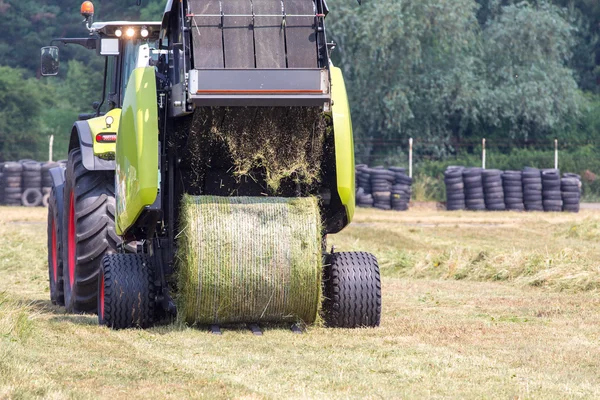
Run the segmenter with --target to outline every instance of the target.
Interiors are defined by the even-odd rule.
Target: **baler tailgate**
[[[220,106],[267,105],[275,106],[279,105],[322,106],[330,101],[328,71],[324,69],[246,69],[240,70],[218,69],[190,70],[189,96],[193,103],[200,105]]]

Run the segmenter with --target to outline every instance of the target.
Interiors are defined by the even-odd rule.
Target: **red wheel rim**
[[[74,274],[76,258],[75,243],[75,223],[74,200],[74,193],[71,191],[69,203],[69,212],[68,235],[68,259],[69,281],[70,286],[72,289],[74,282]]]
[[[105,292],[104,287],[105,283],[104,276],[102,276],[101,281],[99,293],[100,304],[99,307],[99,312],[101,320],[104,320],[104,312],[105,296]]]
[[[55,283],[57,280],[57,242],[55,225],[55,221],[56,220],[52,219],[52,227],[51,225],[52,232],[51,241],[52,250],[51,248],[52,256],[52,263],[53,279]]]

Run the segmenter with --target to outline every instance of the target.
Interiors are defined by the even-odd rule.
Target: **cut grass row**
[[[404,214],[385,213],[373,210],[361,210],[352,227],[332,240],[340,249],[362,249],[373,252],[378,256],[383,276],[400,277],[487,281],[509,281],[519,285],[542,287],[562,291],[597,291],[600,287],[600,213],[588,210],[583,211],[579,214],[553,213],[518,213],[510,212],[494,213],[415,211]]]

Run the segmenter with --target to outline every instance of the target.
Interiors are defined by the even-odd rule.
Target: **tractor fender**
[[[53,182],[53,186],[57,188],[65,183],[65,167],[63,166],[57,166],[59,167],[54,167],[49,169],[49,173],[51,176]]]
[[[69,147],[69,151],[78,146],[81,150],[83,165],[87,170],[115,170],[115,160],[104,160],[94,155],[94,151],[92,134],[88,120],[83,121],[76,121],[73,127],[71,135],[71,139]]]
[[[338,194],[342,204],[346,209],[347,219],[347,223],[350,223],[353,217],[355,208],[355,169],[353,136],[350,109],[343,77],[342,73],[340,69],[332,66],[330,70],[331,75],[332,113],[334,132],[337,188]]]
[[[62,224],[63,218],[63,210],[65,174],[66,167],[62,166],[57,166],[59,167],[54,167],[48,170],[52,179],[55,192],[56,203],[58,208],[58,223]]]

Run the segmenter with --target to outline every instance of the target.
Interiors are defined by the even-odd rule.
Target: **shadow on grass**
[[[40,314],[51,315],[50,321],[62,323],[66,322],[78,325],[93,326],[98,325],[98,320],[96,315],[91,313],[81,314],[71,314],[67,313],[64,307],[52,304],[50,300],[21,300],[16,303],[29,308],[33,311]],[[163,320],[156,323],[153,328],[149,328],[153,333],[160,334],[166,334],[184,331],[188,329],[203,333],[213,333],[212,325],[195,325],[189,326],[181,321],[173,320]],[[261,323],[257,325],[261,333],[266,334],[270,332],[285,331],[292,333],[292,323]],[[251,324],[239,323],[235,324],[230,324],[218,325],[222,333],[229,332],[245,332],[252,334]],[[302,333],[306,332],[306,326],[298,325]]]
[[[69,322],[80,325],[97,325],[97,318],[95,314],[68,314],[63,306],[53,305],[50,300],[18,300],[17,304],[28,308],[35,313],[44,314],[53,316],[48,320],[55,322]]]

